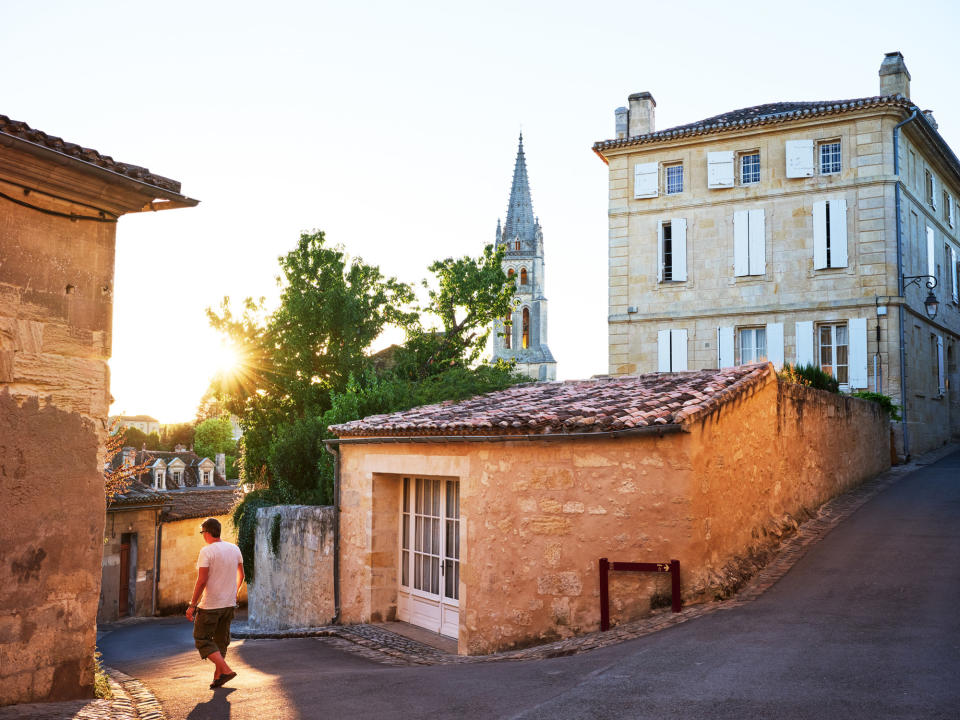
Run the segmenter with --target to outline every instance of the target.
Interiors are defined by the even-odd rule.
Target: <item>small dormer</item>
[[[176,487],[184,487],[186,465],[184,461],[178,457],[174,457],[168,464],[167,471],[172,481]]]
[[[165,490],[166,488],[165,484],[166,470],[167,466],[163,460],[158,458],[150,467],[150,470],[153,482],[153,488],[157,490]]]
[[[197,465],[198,479],[198,485],[204,487],[212,487],[214,484],[215,463],[205,456]]]

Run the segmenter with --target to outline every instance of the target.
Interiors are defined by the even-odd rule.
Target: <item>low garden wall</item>
[[[333,585],[334,541],[335,525],[334,508],[311,506],[276,506],[258,509],[256,519],[254,572],[253,581],[248,584],[248,621],[251,629],[271,630],[329,625],[335,614]]]

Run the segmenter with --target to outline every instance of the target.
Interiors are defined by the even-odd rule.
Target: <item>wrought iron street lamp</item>
[[[917,276],[903,276],[903,289],[904,293],[908,286],[915,284],[919,287],[920,281],[925,278],[929,280],[925,283],[929,291],[924,303],[925,309],[928,316],[931,320],[936,316],[939,308],[939,301],[932,290],[937,286],[938,282],[936,277],[931,275],[919,275]]]

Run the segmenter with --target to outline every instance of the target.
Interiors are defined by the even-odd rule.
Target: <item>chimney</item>
[[[225,453],[216,453],[215,458],[215,464],[217,473],[226,479],[225,464]]]
[[[880,95],[884,96],[893,95],[900,95],[909,100],[910,95],[910,85],[911,76],[905,64],[903,55],[898,51],[886,53],[879,71],[880,81]]]
[[[650,92],[641,92],[629,95],[629,127],[628,131],[630,137],[652,133],[655,129],[654,117],[655,101]]]
[[[625,139],[628,135],[628,122],[629,112],[627,107],[618,107],[615,111],[615,135],[616,139]]]

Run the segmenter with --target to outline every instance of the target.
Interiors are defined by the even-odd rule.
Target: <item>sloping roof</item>
[[[822,116],[884,106],[898,107],[911,112],[916,106],[909,100],[899,95],[891,95],[827,101],[781,102],[763,104],[730,111],[691,123],[632,137],[600,141],[594,144],[594,150],[600,152],[604,150],[657,142],[687,136],[717,133],[729,130],[806,118],[816,116]]]
[[[178,452],[145,450],[138,450],[134,452],[133,465],[139,465],[145,463],[150,467],[158,460],[163,460],[167,466],[175,459],[180,459],[184,464],[183,477],[184,487],[200,487],[199,466],[203,459],[192,451],[182,451]],[[231,486],[227,479],[214,468],[213,479],[214,486],[224,487]],[[179,488],[168,471],[164,479],[166,490],[175,490]],[[149,470],[145,470],[137,479],[147,486],[152,485]],[[111,459],[112,468],[118,469],[123,461],[123,453],[119,453]]]
[[[329,428],[339,436],[480,435],[591,433],[682,424],[713,409],[774,376],[772,364],[761,363],[720,370],[707,370],[683,373],[657,373],[580,381],[530,383],[460,401],[424,406],[387,415],[376,415]]]
[[[113,497],[108,499],[108,510],[120,506],[160,505],[166,501],[166,494],[152,489],[151,487],[138,481],[132,481],[126,491]]]
[[[181,190],[180,182],[152,173],[146,168],[116,161],[112,157],[104,155],[95,150],[81,146],[32,128],[23,122],[13,120],[4,115],[0,115],[0,133],[32,143],[76,159],[105,169],[155,187],[179,194]]]
[[[229,488],[193,489],[183,489],[162,493],[165,504],[169,506],[162,514],[163,521],[172,521],[192,518],[209,517],[224,515],[230,512],[237,500],[238,489],[234,486]]]

